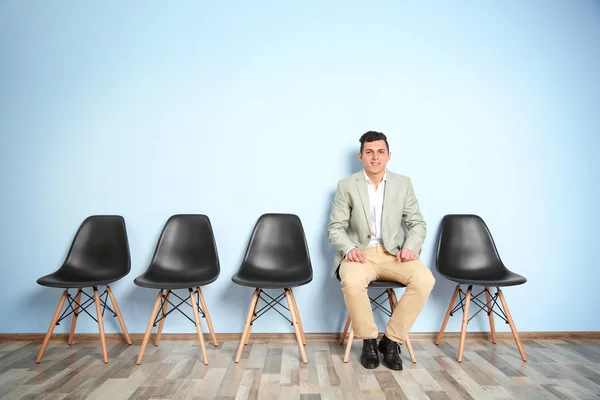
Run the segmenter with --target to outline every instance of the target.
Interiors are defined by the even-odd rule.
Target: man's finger
[[[362,263],[365,262],[365,256],[362,251],[358,250],[356,253],[356,257],[358,260],[358,261]]]

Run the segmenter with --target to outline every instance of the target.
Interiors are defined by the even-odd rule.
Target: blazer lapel
[[[382,226],[384,225],[386,220],[385,215],[386,217],[386,211],[391,213],[391,207],[393,207],[393,201],[392,199],[397,190],[396,183],[392,175],[388,172],[386,176],[386,181],[385,185],[383,206],[382,213]]]
[[[369,201],[368,192],[367,192],[365,179],[362,171],[357,174],[356,181],[357,187],[361,200],[367,224],[370,230],[370,222]]]

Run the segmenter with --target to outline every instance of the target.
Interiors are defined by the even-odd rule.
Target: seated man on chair
[[[386,136],[382,133],[370,131],[361,136],[359,158],[364,166],[363,170],[338,182],[328,229],[328,236],[336,251],[332,275],[339,274],[345,302],[357,335],[364,339],[360,364],[369,369],[376,368],[379,364],[376,341],[378,330],[375,323],[367,290],[369,283],[376,280],[395,281],[406,285],[406,291],[396,306],[378,347],[383,356],[383,365],[394,370],[401,370],[400,346],[404,341],[417,317],[426,303],[435,281],[431,272],[417,257],[426,235],[426,225],[420,212],[410,178],[386,170],[386,166],[391,157]],[[403,221],[408,231],[406,236],[402,227]]]

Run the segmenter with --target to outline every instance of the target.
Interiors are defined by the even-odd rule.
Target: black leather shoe
[[[367,369],[373,369],[378,367],[380,363],[379,357],[377,351],[377,346],[376,339],[363,339],[363,347],[361,356],[360,360],[363,367]]]
[[[398,343],[391,340],[384,335],[380,341],[378,348],[383,355],[383,364],[388,368],[394,370],[403,370],[403,365],[402,360],[400,356],[400,346]]]

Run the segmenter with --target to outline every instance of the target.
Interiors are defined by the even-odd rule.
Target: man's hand
[[[366,257],[364,252],[357,248],[353,248],[353,249],[349,251],[346,257],[348,261],[354,262],[365,263],[366,261]]]
[[[417,254],[415,253],[411,250],[407,248],[403,248],[400,252],[397,253],[397,261],[399,262],[403,262],[417,260],[418,258]]]

